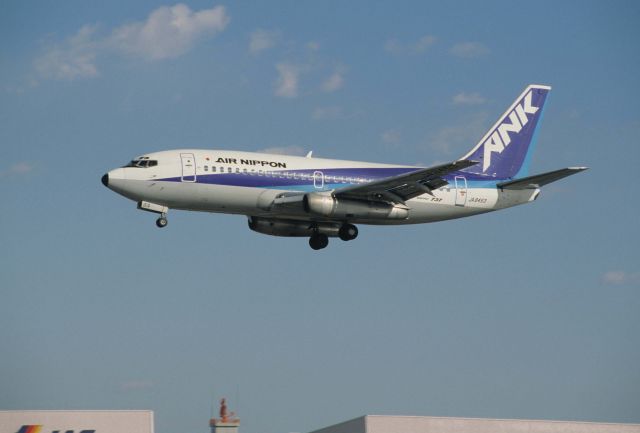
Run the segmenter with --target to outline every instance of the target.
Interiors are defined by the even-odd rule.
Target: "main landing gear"
[[[352,224],[343,224],[340,228],[338,234],[340,239],[344,241],[349,241],[355,239],[358,235],[358,230],[356,226]]]
[[[311,248],[315,250],[319,250],[327,247],[329,240],[327,234],[320,232],[316,229],[309,239],[309,244]],[[355,239],[358,235],[358,230],[356,226],[352,224],[344,223],[338,231],[338,236],[341,240],[345,241],[349,241]]]
[[[323,233],[318,233],[316,232],[310,237],[309,242],[310,247],[315,250],[319,250],[327,247],[329,240],[327,235]]]

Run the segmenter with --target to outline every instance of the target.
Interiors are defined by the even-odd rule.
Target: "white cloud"
[[[385,42],[384,47],[385,51],[392,53],[398,54],[404,51],[404,48],[397,39],[390,39]]]
[[[318,107],[314,109],[312,116],[313,120],[324,120],[341,118],[343,114],[342,108],[338,106],[328,106],[324,107]]]
[[[294,98],[298,96],[298,86],[300,70],[300,67],[289,63],[280,63],[275,66],[279,75],[276,84],[275,94],[278,96],[288,98]]]
[[[24,175],[29,173],[34,170],[34,165],[31,163],[22,161],[24,162],[19,162],[14,164],[3,170],[0,170],[0,177],[10,176],[15,175]]]
[[[426,35],[413,42],[404,44],[394,38],[386,41],[384,48],[387,52],[394,54],[417,54],[422,53],[435,44],[437,40],[435,36],[430,35]]]
[[[344,84],[344,80],[343,71],[337,70],[329,77],[325,80],[322,86],[323,91],[330,93],[330,92],[334,92],[341,88]]]
[[[632,283],[640,283],[640,272],[632,273],[619,270],[613,270],[605,273],[602,277],[602,281],[607,284],[619,285],[623,284]]]
[[[299,96],[313,94],[318,92],[331,93],[337,91],[345,86],[345,77],[349,67],[334,61],[332,65],[315,51],[319,46],[316,42],[311,42],[303,47],[295,47],[295,44],[288,44],[292,47],[286,58],[282,59],[274,65],[277,72],[277,76],[273,85],[275,95],[284,98],[295,98]]]
[[[250,34],[249,53],[256,54],[260,52],[271,48],[275,46],[278,41],[280,37],[280,31],[270,31],[259,29]]]
[[[279,146],[266,148],[258,151],[259,152],[272,154],[291,155],[306,155],[307,152],[300,146],[293,145],[291,146]]]
[[[98,71],[95,63],[97,51],[99,47],[99,43],[94,40],[94,36],[97,26],[85,25],[79,29],[76,34],[60,44],[55,44],[47,47],[45,53],[35,60],[35,68],[40,75],[46,78],[65,80],[72,80],[78,78],[83,78],[94,77],[98,75]]]
[[[214,35],[224,30],[230,20],[223,6],[219,6],[194,12],[186,5],[181,3],[170,7],[164,5],[152,11],[146,21],[127,24],[113,30],[108,42],[112,48],[131,55],[140,56],[148,60],[157,60],[177,57],[189,51],[200,38]]]
[[[483,44],[478,42],[463,42],[454,45],[450,51],[451,54],[457,57],[469,59],[482,57],[488,55],[490,52],[489,48]]]
[[[423,52],[430,47],[435,44],[436,40],[437,39],[433,36],[429,35],[424,35],[426,36],[421,37],[412,47],[415,52]]]
[[[386,144],[395,146],[399,144],[401,140],[401,132],[396,129],[391,129],[384,131],[381,135],[381,137],[382,141]]]
[[[457,125],[445,126],[430,136],[428,140],[428,146],[435,151],[448,155],[454,152],[463,153],[477,143],[488,126],[486,122],[487,117],[486,113],[478,113],[469,117],[463,122]]]
[[[172,6],[163,6],[153,10],[145,21],[126,24],[112,30],[107,36],[97,37],[97,25],[85,25],[73,36],[61,43],[52,44],[46,47],[44,53],[33,61],[39,75],[45,78],[64,80],[95,77],[99,75],[96,59],[110,51],[139,57],[148,60],[158,60],[177,57],[189,51],[201,38],[214,35],[224,30],[229,21],[223,5],[195,12],[183,3]]]
[[[461,92],[453,96],[452,101],[454,105],[480,105],[485,103],[486,99],[476,92],[471,93]]]
[[[26,81],[25,81],[20,85],[7,85],[4,89],[6,93],[13,94],[23,94],[27,90],[35,87],[39,85],[39,81],[32,77],[27,77]]]

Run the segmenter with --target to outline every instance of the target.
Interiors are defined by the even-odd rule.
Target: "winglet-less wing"
[[[382,201],[404,204],[408,200],[426,193],[432,195],[432,191],[449,183],[443,177],[448,174],[478,164],[476,161],[464,160],[459,160],[450,163],[423,169],[419,169],[408,173],[386,178],[366,184],[350,186],[335,190],[334,195],[339,198],[348,198],[361,200]]]
[[[570,168],[565,168],[532,176],[500,183],[496,186],[503,189],[513,189],[517,190],[524,189],[535,189],[556,181],[568,176],[578,173],[587,169],[587,167],[568,167]]]

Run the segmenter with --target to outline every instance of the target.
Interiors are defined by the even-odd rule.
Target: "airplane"
[[[167,212],[171,209],[247,215],[250,229],[269,236],[308,237],[311,249],[319,250],[327,246],[331,236],[348,242],[358,236],[357,224],[382,225],[419,224],[472,216],[531,202],[539,197],[542,186],[587,169],[587,167],[570,167],[530,176],[528,172],[536,133],[551,86],[533,84],[528,86],[474,147],[463,157],[453,162],[426,167],[316,158],[309,152],[306,157],[227,150],[184,149],[154,152],[137,157],[123,167],[109,171],[101,180],[106,187],[136,202],[139,209],[159,214],[156,225],[162,228],[168,225]]]

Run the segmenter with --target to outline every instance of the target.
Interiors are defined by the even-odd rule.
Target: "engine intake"
[[[339,199],[329,193],[310,193],[305,195],[303,200],[304,210],[308,213],[320,216],[339,218],[386,219],[406,219],[408,216],[408,209],[399,206],[381,202],[375,202],[344,199]]]

